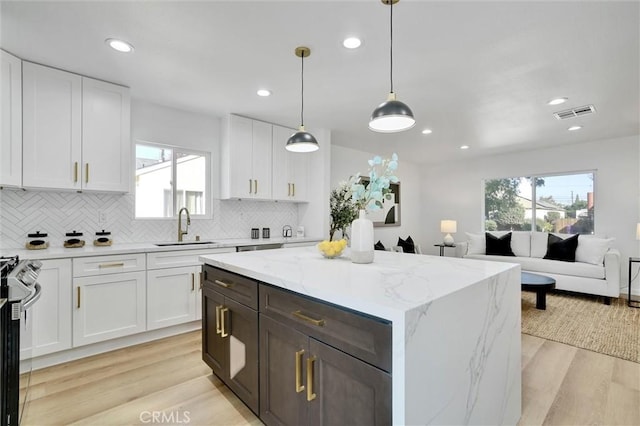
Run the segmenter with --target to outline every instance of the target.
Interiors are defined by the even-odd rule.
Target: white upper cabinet
[[[0,100],[1,104],[0,131],[0,185],[21,187],[22,181],[22,60],[0,49]]]
[[[88,190],[123,192],[129,192],[131,179],[130,172],[130,101],[129,88],[83,77],[82,82],[82,137],[83,147],[82,156],[84,165],[83,174],[83,189]]]
[[[271,188],[271,175],[272,171],[271,154],[272,125],[268,123],[257,121],[234,115],[230,115],[223,125],[223,133],[221,171],[221,181],[222,185],[221,192],[222,198],[240,198],[271,199],[272,195]]]
[[[23,61],[23,186],[28,187],[70,189],[81,189],[80,173],[81,161],[82,76]]]
[[[301,201],[306,201],[307,181],[307,177],[309,161],[309,153],[295,153],[285,150],[286,142],[295,130],[277,125],[273,125],[272,155],[273,157],[273,199],[278,200]]]
[[[40,65],[23,62],[23,187],[115,192],[128,192],[130,187],[130,100],[127,88]]]

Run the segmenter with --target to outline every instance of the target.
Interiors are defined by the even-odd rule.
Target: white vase
[[[373,224],[371,220],[367,219],[365,210],[360,210],[358,219],[356,219],[352,222],[351,229],[351,259],[353,263],[359,263],[363,264],[373,262],[374,252],[374,241]]]

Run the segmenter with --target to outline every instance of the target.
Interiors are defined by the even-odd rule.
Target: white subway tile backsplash
[[[20,248],[24,246],[27,234],[38,231],[47,232],[51,246],[61,246],[65,238],[65,233],[75,230],[84,233],[87,242],[92,240],[96,231],[104,229],[111,232],[114,242],[127,243],[176,240],[177,236],[177,219],[145,220],[134,220],[134,194],[103,194],[64,192],[28,191],[9,189],[1,189],[0,194],[0,249]],[[186,239],[194,239],[197,234],[203,239],[250,238],[250,228],[271,228],[271,236],[279,236],[283,225],[290,225],[295,229],[298,222],[298,209],[296,204],[279,202],[264,202],[245,200],[213,200],[213,219],[192,219]],[[106,222],[100,223],[100,213],[104,214]]]

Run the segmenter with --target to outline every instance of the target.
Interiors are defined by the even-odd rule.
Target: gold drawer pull
[[[89,181],[89,163],[86,163],[85,166],[85,183],[88,183]]]
[[[291,183],[288,183],[288,196],[291,196]]]
[[[221,324],[221,337],[223,338],[229,336],[229,331],[225,328],[227,328],[225,322],[225,315],[229,310],[229,309],[225,307],[220,310]]]
[[[215,283],[225,288],[229,288],[233,286],[233,283],[227,283],[223,281],[219,280],[214,280],[214,284]]]
[[[75,184],[78,180],[78,162],[75,162],[74,165],[74,182]]]
[[[307,358],[307,401],[311,401],[315,399],[317,395],[314,393],[313,388],[314,373],[313,368],[314,370],[314,364],[316,357],[315,356]]]
[[[292,194],[291,194],[294,198],[295,196],[295,183],[292,183]]]
[[[77,308],[80,309],[81,305],[81,288],[79,285],[77,288]]]
[[[321,327],[325,325],[325,320],[323,319],[315,319],[308,316],[304,314],[299,310],[292,312],[293,316],[317,326]]]
[[[306,388],[302,383],[302,359],[305,352],[304,350],[300,350],[295,353],[295,384],[296,394],[301,392]]]
[[[120,267],[124,267],[124,262],[112,262],[114,263],[108,263],[100,264],[97,266],[101,269],[103,268]]]
[[[253,180],[249,179],[249,194],[253,193],[252,192],[252,181]]]

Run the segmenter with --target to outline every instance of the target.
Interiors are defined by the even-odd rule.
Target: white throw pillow
[[[592,237],[594,236],[581,235],[578,239],[578,245],[576,251],[576,256],[575,260],[578,262],[582,262],[597,265],[603,265],[605,253],[611,248],[614,239],[612,238],[607,239]]]
[[[548,232],[531,232],[531,257],[539,258],[543,258],[547,252],[548,236]]]
[[[484,233],[480,234],[466,233],[468,240],[468,245],[467,254],[471,255],[472,254],[480,254],[484,255],[486,252],[486,242]]]

